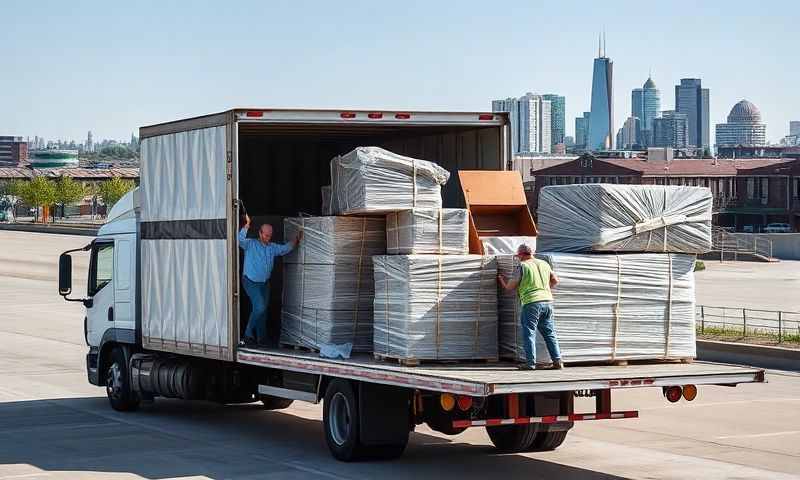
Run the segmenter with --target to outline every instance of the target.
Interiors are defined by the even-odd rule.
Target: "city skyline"
[[[710,124],[724,122],[731,106],[744,97],[759,106],[773,144],[789,133],[789,122],[800,117],[800,98],[793,94],[793,80],[800,71],[799,64],[787,60],[797,55],[793,21],[800,13],[797,2],[783,2],[755,11],[748,2],[728,2],[723,12],[713,5],[684,2],[649,6],[646,12],[617,2],[617,6],[571,2],[543,8],[522,2],[513,6],[516,22],[508,23],[507,11],[477,2],[463,2],[458,10],[449,5],[412,1],[396,6],[359,4],[330,5],[321,3],[312,8],[291,4],[243,3],[221,12],[214,4],[198,2],[189,12],[180,6],[145,2],[137,9],[91,1],[78,11],[68,4],[19,1],[4,5],[5,24],[0,40],[10,48],[3,55],[7,74],[0,79],[0,133],[8,135],[82,139],[90,128],[97,138],[125,139],[141,126],[219,111],[237,106],[449,110],[488,110],[487,100],[525,91],[552,92],[566,97],[566,135],[574,136],[573,120],[590,106],[591,71],[586,65],[596,52],[596,32],[605,26],[609,53],[614,59],[616,130],[631,109],[629,93],[652,71],[652,78],[662,89],[662,110],[674,108],[669,89],[683,78],[701,78],[712,93]],[[522,19],[545,15],[535,42]],[[489,25],[505,24],[503,35],[485,37],[477,34]],[[659,18],[658,36],[669,41],[631,41],[653,36],[651,18]],[[46,29],[35,28],[44,17],[60,18]],[[237,31],[230,37],[206,34],[218,31]],[[144,39],[137,32],[146,23],[150,33]],[[224,57],[225,68],[208,68]],[[69,72],[53,82],[51,72]],[[362,75],[366,71],[381,72],[377,77]],[[691,19],[680,14],[691,7]],[[415,35],[405,33],[413,22]],[[520,62],[532,55],[536,62]]]

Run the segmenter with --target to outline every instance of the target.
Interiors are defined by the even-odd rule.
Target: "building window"
[[[750,177],[752,178],[747,178],[747,199],[751,200],[755,198],[755,178]]]
[[[769,196],[769,178],[765,177],[760,179],[760,195],[762,204],[767,204]]]
[[[800,178],[794,178],[794,194],[793,196],[795,199],[800,198]]]

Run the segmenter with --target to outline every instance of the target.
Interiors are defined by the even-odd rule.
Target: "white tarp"
[[[683,254],[593,254],[546,253],[536,255],[550,263],[561,282],[554,288],[554,321],[563,359],[567,362],[627,360],[678,359],[695,357],[695,319],[694,256]],[[507,293],[500,296],[500,355],[524,360],[519,319],[519,307],[514,294]],[[498,256],[498,271],[510,275],[517,264],[510,256]],[[537,344],[537,363],[548,363],[550,359],[540,335]]]
[[[390,213],[386,215],[386,253],[391,254],[468,254],[468,211],[464,209],[422,209],[418,208]]]
[[[375,353],[391,358],[427,360],[445,360],[497,359],[498,347],[496,269],[495,257],[474,255],[389,255],[373,257],[375,270],[374,335]]]
[[[231,359],[233,355],[229,327],[228,293],[230,288],[227,267],[228,253],[226,236],[226,127],[213,127],[147,138],[142,141],[141,178],[140,190],[142,231],[141,250],[142,274],[141,303],[143,345],[148,348],[184,353],[213,358]]]
[[[589,251],[704,253],[711,249],[712,195],[710,189],[704,187],[606,184],[550,185],[540,191],[538,208],[539,250],[548,252],[555,251],[581,252]]]
[[[336,215],[389,213],[393,211],[414,208],[442,208],[441,187],[449,179],[449,172],[433,162],[402,156],[378,147],[359,147],[345,155],[336,157],[330,162],[331,174],[331,209]]]

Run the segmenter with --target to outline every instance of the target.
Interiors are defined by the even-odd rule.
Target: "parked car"
[[[754,231],[754,226],[752,225],[744,225],[743,228],[743,232],[746,233],[753,233]]]
[[[790,225],[786,223],[769,223],[764,229],[764,233],[789,233],[793,230]]]

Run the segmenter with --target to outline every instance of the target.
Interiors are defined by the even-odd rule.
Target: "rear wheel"
[[[264,409],[269,410],[281,410],[287,408],[293,404],[293,400],[269,395],[260,395],[260,401],[262,402]]]
[[[119,347],[114,347],[110,356],[110,362],[106,371],[106,377],[105,381],[107,394],[111,405],[114,410],[121,411],[131,411],[136,410],[139,406],[140,400],[131,390],[129,369],[125,357],[123,350]]]
[[[502,452],[513,453],[524,451],[530,447],[535,439],[538,429],[536,424],[523,424],[519,425],[506,425],[486,427],[486,431],[495,447]]]
[[[327,444],[332,454],[336,459],[347,462],[357,460],[364,457],[367,452],[363,445],[361,445],[359,435],[359,416],[357,399],[351,382],[344,380],[336,379],[329,384],[324,398],[323,413],[323,420]]]
[[[566,438],[568,431],[564,430],[562,431],[543,431],[537,433],[528,451],[549,451],[554,450],[562,444]]]

